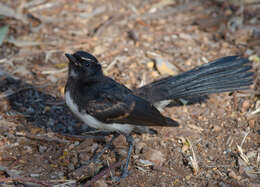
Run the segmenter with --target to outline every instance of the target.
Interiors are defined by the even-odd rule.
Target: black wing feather
[[[110,86],[110,89],[102,89],[102,92],[97,99],[88,102],[88,104],[86,107],[86,111],[93,116],[99,120],[105,123],[112,123],[129,124],[143,126],[178,126],[178,123],[170,119],[165,117],[152,105],[147,101],[139,97],[134,95],[130,92],[122,85],[118,84],[114,82],[115,86]]]

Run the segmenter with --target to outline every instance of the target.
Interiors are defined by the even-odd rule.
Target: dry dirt
[[[149,0],[139,1],[99,0],[55,1],[48,0],[18,1],[6,0],[4,5],[16,12],[0,17],[0,27],[9,26],[8,34],[0,49],[0,186],[95,186],[104,187],[109,185],[128,186],[218,186],[222,187],[237,186],[260,187],[260,82],[259,78],[260,70],[260,28],[259,1],[223,1],[199,1]],[[167,75],[168,71],[161,71],[153,66],[153,57],[155,53],[176,67],[173,73],[178,73],[227,55],[239,55],[251,58],[256,79],[250,90],[240,92],[216,94],[210,95],[208,99],[186,105],[177,100],[175,106],[165,109],[163,114],[176,120],[182,125],[178,128],[155,128],[158,135],[134,135],[135,147],[129,167],[129,176],[116,184],[112,182],[111,175],[119,175],[121,162],[126,158],[127,144],[121,135],[114,143],[112,149],[106,152],[97,164],[84,165],[94,154],[103,147],[110,137],[96,136],[86,133],[92,130],[75,118],[64,104],[63,96],[67,75],[67,60],[64,56],[64,52],[74,52],[78,50],[84,50],[94,54],[102,64],[106,74],[132,89]]]

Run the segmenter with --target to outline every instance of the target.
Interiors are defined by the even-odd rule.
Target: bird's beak
[[[73,55],[66,53],[65,52],[65,56],[69,59],[69,61],[75,64],[77,64],[77,60]]]

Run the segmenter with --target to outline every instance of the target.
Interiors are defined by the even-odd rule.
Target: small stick
[[[52,142],[65,144],[70,142],[68,140],[64,140],[56,138],[52,138],[47,136],[38,135],[34,135],[26,133],[16,133],[17,136],[22,136],[32,140],[34,140],[46,142]]]

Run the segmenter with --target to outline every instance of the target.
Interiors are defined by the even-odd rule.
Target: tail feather
[[[154,103],[163,100],[171,99],[188,98],[192,98],[197,96],[208,95],[206,94],[225,92],[248,89],[253,82],[253,72],[249,71],[253,68],[252,67],[248,59],[235,56],[228,56],[209,63],[193,69],[176,76],[171,76],[158,80],[140,88],[134,90],[134,93]]]
[[[251,82],[247,78],[251,76],[252,76],[253,72],[247,72],[247,71],[252,68],[248,66],[249,67],[244,67],[237,70],[229,70],[217,73],[218,74],[210,74],[206,76],[200,77],[196,79],[185,82],[182,83],[184,84],[178,85],[174,85],[174,87],[175,88],[168,91],[170,96],[172,97],[176,97],[180,94],[183,94],[190,90],[200,87],[207,88],[214,88],[214,86],[229,84],[226,86],[230,86],[229,83],[236,85],[236,82],[240,82],[246,81],[244,80]],[[174,84],[174,82],[169,83]]]

